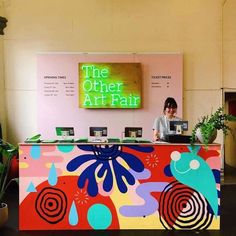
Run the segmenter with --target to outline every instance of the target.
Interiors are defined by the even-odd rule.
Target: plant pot
[[[209,137],[208,141],[206,142],[209,144],[213,143],[217,136],[217,129],[214,129],[212,133]],[[202,143],[204,143],[203,137],[201,131],[199,127],[196,131],[196,138]]]
[[[0,203],[0,227],[1,227],[5,224],[8,219],[8,207],[6,203]]]

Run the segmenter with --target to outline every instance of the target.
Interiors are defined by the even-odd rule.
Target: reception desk
[[[138,144],[73,143],[69,144],[28,144],[22,143],[19,152],[20,179],[19,230],[41,230],[116,229],[172,229],[189,230],[220,229],[220,168],[221,164],[220,151],[221,146],[217,144],[209,145],[208,150],[201,145],[197,145],[193,148],[188,144],[154,144],[150,143]]]

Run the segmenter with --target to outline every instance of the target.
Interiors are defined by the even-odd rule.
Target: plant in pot
[[[17,182],[18,184],[18,178],[12,178],[9,176],[12,160],[18,153],[18,147],[11,144],[0,139],[0,227],[7,221],[8,217],[8,208],[7,204],[3,202],[5,193],[8,187],[12,182]]]
[[[195,145],[194,144],[197,140],[204,144],[206,147],[215,140],[215,139],[217,135],[217,130],[222,130],[224,135],[227,135],[231,130],[229,126],[227,125],[227,121],[236,121],[236,117],[232,115],[226,114],[224,112],[223,107],[219,107],[215,112],[209,115],[203,116],[199,120],[197,124],[196,123],[192,131],[191,140],[191,145]]]

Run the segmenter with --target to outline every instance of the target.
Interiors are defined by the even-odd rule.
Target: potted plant
[[[197,140],[204,144],[206,146],[214,141],[217,135],[217,130],[222,130],[224,135],[227,135],[231,130],[229,126],[227,125],[227,121],[236,121],[236,117],[232,115],[226,114],[224,112],[223,107],[219,107],[215,112],[210,115],[202,116],[194,127],[192,131],[191,140],[191,145],[195,145],[194,144]]]
[[[3,202],[3,199],[6,191],[9,185],[14,181],[18,183],[18,178],[10,178],[9,173],[11,166],[12,160],[18,153],[18,147],[15,146],[11,144],[0,139],[0,226],[1,226],[7,221],[8,217],[8,208],[7,204]]]

